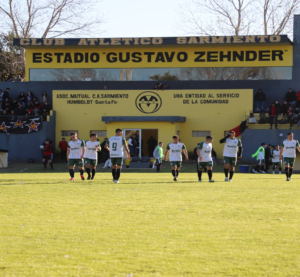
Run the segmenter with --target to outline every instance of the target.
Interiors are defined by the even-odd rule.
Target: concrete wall
[[[42,156],[42,151],[38,148],[46,139],[50,139],[54,141],[53,146],[57,148],[55,140],[55,112],[53,112],[53,115],[49,117],[49,121],[44,121],[43,125],[41,130],[37,132],[34,131],[30,133],[26,134],[10,134],[0,133],[0,149],[5,149],[9,150],[8,159],[10,163],[15,162],[27,162],[29,158],[33,158],[37,162],[41,162]]]

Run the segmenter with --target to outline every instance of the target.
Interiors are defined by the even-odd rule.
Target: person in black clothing
[[[107,140],[107,138],[104,138],[104,140],[101,144],[101,156],[103,160],[104,164],[109,158],[109,152],[105,147]],[[98,160],[100,157],[100,155],[98,155]]]
[[[130,139],[129,137],[128,144],[130,152],[131,156],[131,157],[136,156],[138,156],[138,150],[137,148],[139,144],[138,140],[136,135],[134,134]]]
[[[20,92],[19,96],[18,97],[18,102],[21,102],[23,106],[24,108],[25,106],[26,98],[26,94],[25,96],[24,92]]]
[[[257,93],[255,94],[254,98],[256,105],[256,110],[262,112],[264,112],[264,102],[266,101],[266,97],[263,91],[261,90],[263,89],[259,89]]]
[[[18,107],[16,109],[16,114],[19,115],[25,115],[25,109],[20,101],[18,104]]]
[[[289,109],[289,105],[288,105],[287,101],[284,101],[284,103],[281,107],[281,112],[284,117],[287,115]]]
[[[50,108],[50,104],[49,106],[48,102],[44,102],[42,106],[42,112],[43,120],[46,121],[47,119],[48,114],[49,116]]]
[[[272,163],[272,155],[271,150],[272,146],[270,143],[265,149],[265,172],[268,173],[269,167]]]
[[[195,147],[193,151],[192,162],[194,165],[196,162],[197,166],[198,168],[198,161],[197,163],[198,155],[197,153],[198,147],[200,143],[198,143],[196,147]]]
[[[277,109],[278,111],[279,109],[279,114],[281,114],[281,103],[280,105],[279,101],[275,101],[275,106]]]
[[[211,153],[213,161],[213,162],[214,165],[218,163],[216,163],[217,155],[215,151],[214,148],[212,148],[212,152]]]
[[[7,115],[11,114],[12,108],[11,102],[10,102],[9,98],[5,98],[5,99],[2,104],[3,114],[3,115]]]
[[[293,91],[291,87],[286,94],[285,97],[285,101],[290,105],[293,107],[295,106],[297,99],[296,94],[297,93]]]
[[[275,121],[275,129],[277,129],[277,118],[279,114],[280,116],[280,110],[276,106],[275,102],[272,102],[272,104],[269,108],[268,110],[270,123],[270,129],[272,129],[273,122]]]
[[[11,98],[9,96],[10,88],[6,88],[6,89],[3,94],[3,100],[5,100],[7,98]]]
[[[153,156],[153,153],[155,148],[157,144],[157,140],[152,137],[154,136],[150,136],[150,137],[147,142],[148,146],[148,156],[151,157]]]

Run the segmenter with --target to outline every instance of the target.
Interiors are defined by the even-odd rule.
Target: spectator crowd
[[[255,108],[257,112],[261,113],[268,112],[269,117],[270,129],[272,129],[274,123],[276,130],[278,121],[277,118],[282,114],[283,118],[280,123],[284,124],[289,122],[290,126],[290,130],[292,128],[293,124],[297,124],[298,128],[300,124],[300,116],[299,112],[300,102],[300,91],[296,92],[290,87],[288,91],[285,95],[285,100],[281,105],[278,100],[273,102],[265,111],[265,106],[266,96],[262,89],[258,90],[254,97],[255,103]]]
[[[12,98],[10,95],[10,88],[6,88],[4,92],[1,88],[0,91],[0,115],[12,115],[25,116],[27,115],[42,116],[45,121],[51,109],[49,102],[49,98],[46,92],[47,91],[43,91],[41,95],[39,96],[34,95],[31,91],[28,91],[26,95],[24,92],[20,92],[19,96],[16,98]]]

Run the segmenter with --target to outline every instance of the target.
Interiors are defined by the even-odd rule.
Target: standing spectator
[[[197,153],[198,147],[200,143],[198,143],[196,147],[195,147],[193,151],[192,162],[194,165],[196,162],[197,166],[198,168],[197,158],[198,160],[198,154]]]
[[[2,107],[4,116],[5,115],[9,115],[11,112],[12,108],[11,103],[9,99],[10,98],[5,98],[4,102],[2,102]]]
[[[272,157],[272,152],[273,146],[271,144],[267,144],[269,145],[265,148],[265,172],[268,173],[269,167],[271,165]]]
[[[281,114],[282,111],[281,107],[281,103],[280,105],[279,101],[275,101],[275,107],[279,110],[279,114]]]
[[[35,117],[36,116],[41,113],[42,105],[43,104],[41,104],[37,101],[36,100],[33,106],[34,108]]]
[[[15,76],[13,76],[8,80],[6,81],[8,82],[15,82],[16,79]]]
[[[130,150],[130,154],[133,158],[133,156],[138,156],[138,152],[137,147],[139,143],[138,144],[137,136],[134,134],[130,139],[129,137],[128,144]],[[133,152],[134,154],[131,153]]]
[[[48,114],[49,116],[50,108],[50,104],[49,106],[48,102],[44,102],[42,106],[42,112],[43,120],[46,121],[47,119]]]
[[[263,91],[261,90],[263,89],[259,89],[257,93],[255,94],[254,98],[256,105],[256,110],[262,112],[264,112],[264,102],[266,101],[266,97]]]
[[[103,160],[104,163],[106,163],[106,162],[109,158],[109,152],[105,147],[106,143],[108,139],[109,138],[104,138],[104,140],[101,144],[101,156]],[[97,156],[100,157],[100,155]]]
[[[64,163],[62,162],[67,162],[67,152],[68,144],[65,139],[66,138],[62,138],[62,141],[59,142],[59,147],[61,150],[60,159],[61,157],[61,162]]]
[[[154,150],[157,144],[157,140],[152,137],[154,136],[150,136],[150,137],[147,142],[148,146],[148,156],[151,157],[152,157]]]
[[[0,89],[0,102],[4,102],[3,101],[4,91],[3,93],[2,89]]]
[[[24,107],[25,107],[26,101],[26,97],[24,93],[25,92],[20,92],[19,96],[18,97],[18,102],[21,102],[23,106]]]
[[[43,160],[42,160],[44,165],[44,169],[47,169],[47,162],[51,163],[50,164],[50,169],[54,170],[53,169],[53,165],[52,160],[53,150],[52,146],[50,142],[51,141],[47,139],[46,141],[45,139],[45,146],[43,150]]]
[[[297,99],[296,106],[298,109],[300,106],[300,91],[298,91],[296,95]]]
[[[284,101],[284,103],[281,107],[281,110],[282,114],[284,117],[288,114],[289,106],[287,102],[288,101]]]
[[[285,97],[286,102],[293,107],[295,106],[296,102],[297,99],[296,94],[292,89],[291,87],[286,94]]]
[[[18,107],[16,109],[16,114],[19,115],[25,115],[25,109],[20,101],[18,104]]]
[[[4,91],[3,98],[3,102],[6,98],[10,98],[9,94],[10,90],[10,88],[6,88],[6,90]]]
[[[270,106],[268,110],[269,116],[270,129],[272,129],[273,122],[275,121],[275,129],[279,129],[277,127],[277,118],[280,113],[280,110],[277,108],[276,107],[275,102],[272,102],[272,105]]]
[[[45,102],[49,102],[49,98],[46,92],[47,91],[43,91],[40,101],[43,103]]]

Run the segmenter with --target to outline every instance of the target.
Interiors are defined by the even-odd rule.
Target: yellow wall
[[[192,151],[196,145],[204,139],[199,137],[192,137],[192,131],[211,131],[211,135],[215,138],[214,147],[219,157],[222,155],[223,146],[219,144],[218,140],[224,137],[224,132],[237,126],[241,123],[252,108],[253,104],[253,90],[178,90],[154,91],[147,93],[150,95],[159,95],[161,99],[161,106],[155,113],[144,113],[139,110],[136,105],[137,100],[144,91],[137,90],[125,91],[102,91],[53,91],[53,109],[56,110],[56,141],[61,141],[61,130],[78,130],[80,139],[88,139],[91,130],[107,130],[108,137],[113,136],[116,128],[154,129],[158,129],[158,140],[163,142],[165,146],[172,141],[172,136],[180,130],[181,141],[186,144],[189,151]],[[102,116],[136,116],[140,117],[147,116],[179,116],[186,117],[186,123],[156,122],[110,122],[107,124],[102,121]],[[228,103],[201,104],[200,101],[213,101],[215,100],[228,101]],[[150,112],[153,110],[154,104],[148,107],[143,104],[144,111]],[[227,96],[232,95],[239,96],[235,98],[218,98],[218,95]],[[107,98],[115,95],[125,95],[125,98]],[[83,101],[82,104],[72,104],[67,101]],[[202,98],[189,98],[194,94]],[[103,101],[103,104],[96,104],[96,101]],[[76,96],[82,98],[71,98],[71,95]],[[178,98],[178,96],[182,94],[183,98]],[[190,97],[185,97],[187,93]]]

